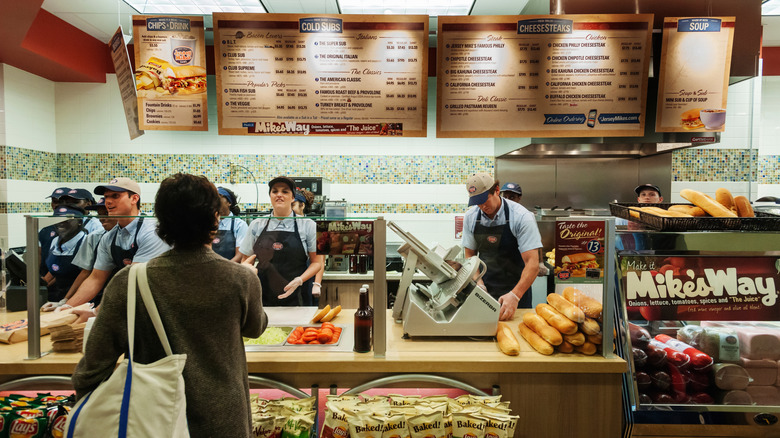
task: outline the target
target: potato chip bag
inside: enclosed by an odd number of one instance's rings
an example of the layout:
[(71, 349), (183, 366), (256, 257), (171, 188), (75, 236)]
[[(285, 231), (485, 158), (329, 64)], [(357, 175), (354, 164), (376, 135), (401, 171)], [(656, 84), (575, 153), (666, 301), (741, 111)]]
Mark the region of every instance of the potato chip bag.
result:
[(461, 412), (461, 413), (453, 413), (453, 438), (484, 438), (487, 421), (474, 414)]
[(382, 438), (410, 438), (410, 436), (406, 416), (400, 413), (388, 416), (384, 420), (384, 427), (382, 435)]
[(355, 417), (348, 417), (350, 438), (381, 438), (384, 430), (384, 418), (373, 415), (364, 415), (366, 414)]
[(443, 417), (441, 413), (442, 412), (434, 411), (427, 414), (422, 414), (408, 419), (408, 425), (411, 438), (445, 438), (447, 434), (444, 425)]
[(326, 404), (326, 408), (320, 438), (344, 438), (349, 437), (349, 432), (348, 413), (336, 402), (328, 401)]
[(271, 415), (252, 415), (252, 437), (259, 438), (273, 438), (276, 430), (276, 417)]

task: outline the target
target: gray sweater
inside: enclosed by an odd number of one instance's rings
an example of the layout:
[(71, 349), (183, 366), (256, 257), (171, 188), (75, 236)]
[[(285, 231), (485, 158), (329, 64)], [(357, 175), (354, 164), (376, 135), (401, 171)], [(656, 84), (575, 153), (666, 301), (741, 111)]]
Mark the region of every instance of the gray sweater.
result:
[[(147, 268), (150, 287), (174, 354), (188, 354), (183, 373), (187, 403), (187, 418), (191, 437), (243, 437), (251, 435), (251, 417), (247, 365), (242, 336), (256, 338), (265, 330), (268, 320), (262, 306), (259, 278), (249, 270), (216, 254), (210, 249), (204, 247), (193, 251), (171, 250), (150, 261)], [(78, 398), (83, 397), (111, 374), (119, 357), (128, 350), (126, 311), (126, 297), (129, 268), (125, 268), (114, 277), (106, 288), (98, 314), (89, 336), (85, 355), (78, 364), (72, 379)], [(134, 362), (146, 364), (161, 359), (165, 354), (138, 292), (137, 300)]]

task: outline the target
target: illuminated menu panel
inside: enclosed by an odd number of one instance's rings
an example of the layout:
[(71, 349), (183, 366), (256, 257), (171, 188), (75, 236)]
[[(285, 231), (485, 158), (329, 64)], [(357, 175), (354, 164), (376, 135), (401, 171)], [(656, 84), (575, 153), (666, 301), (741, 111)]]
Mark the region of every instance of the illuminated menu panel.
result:
[(644, 136), (644, 113), (651, 42), (652, 14), (636, 14), (631, 15), (488, 16), (438, 17), (437, 107), (437, 137), (523, 137)]
[(233, 135), (297, 135), (426, 136), (428, 25), (428, 16), (297, 15), (293, 14), (234, 14), (214, 13), (214, 34), (219, 122), (219, 133)]
[(655, 129), (659, 132), (721, 132), (725, 130), (727, 95), (735, 21), (735, 17), (697, 17), (681, 18), (667, 17), (664, 21), (656, 125)]

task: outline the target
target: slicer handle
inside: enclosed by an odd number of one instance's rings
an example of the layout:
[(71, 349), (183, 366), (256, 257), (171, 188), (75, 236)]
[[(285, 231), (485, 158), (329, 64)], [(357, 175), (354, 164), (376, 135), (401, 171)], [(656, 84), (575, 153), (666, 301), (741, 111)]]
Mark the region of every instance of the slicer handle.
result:
[(480, 258), (479, 261), (480, 266), (481, 264), (481, 269), (478, 270), (479, 275), (478, 276), (475, 280), (474, 278), (475, 283), (484, 276), (485, 273), (487, 268), (485, 263)]

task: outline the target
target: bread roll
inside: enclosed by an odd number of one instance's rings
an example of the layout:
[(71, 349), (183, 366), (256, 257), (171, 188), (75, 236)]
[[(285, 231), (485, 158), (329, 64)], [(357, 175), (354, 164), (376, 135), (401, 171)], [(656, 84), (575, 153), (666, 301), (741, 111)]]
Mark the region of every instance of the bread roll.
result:
[(547, 302), (553, 307), (566, 317), (571, 320), (578, 323), (585, 321), (585, 315), (583, 311), (567, 300), (562, 296), (554, 293), (547, 295)]
[(682, 213), (675, 211), (666, 210), (659, 207), (641, 207), (641, 210), (646, 213), (653, 214), (658, 216), (667, 217), (691, 217), (691, 215), (686, 213)]
[(737, 217), (736, 214), (719, 203), (714, 201), (710, 198), (702, 193), (694, 190), (686, 189), (680, 190), (680, 195), (685, 199), (702, 208), (706, 212), (712, 216), (717, 217)]
[(601, 328), (597, 321), (591, 318), (587, 318), (584, 322), (579, 324), (580, 331), (581, 331), (586, 335), (594, 335), (601, 332)]
[(724, 188), (718, 188), (716, 191), (716, 195), (715, 197), (716, 201), (725, 207), (735, 213), (737, 212), (734, 202), (734, 198), (729, 190)]
[(511, 329), (504, 323), (499, 323), (496, 337), (499, 348), (505, 355), (515, 356), (519, 355), (520, 350), (520, 346), (518, 341)]
[(536, 314), (531, 312), (523, 314), (523, 321), (527, 327), (531, 328), (534, 331), (546, 341), (554, 346), (559, 345), (563, 342), (563, 339), (561, 333), (547, 323), (543, 318)]
[(575, 346), (580, 346), (587, 341), (586, 340), (584, 333), (578, 332), (572, 335), (565, 335), (563, 336), (564, 340), (564, 342), (567, 342)]
[(686, 214), (690, 214), (689, 211), (693, 208), (695, 208), (693, 206), (685, 205), (673, 205), (668, 208), (668, 211), (673, 211)]
[(592, 343), (598, 345), (602, 344), (603, 341), (603, 337), (602, 332), (600, 332), (594, 335), (587, 335), (586, 338), (587, 342), (591, 342)]
[(688, 211), (688, 215), (689, 214), (694, 217), (700, 217), (707, 216), (707, 214), (701, 207), (695, 206)]
[(545, 319), (545, 321), (562, 334), (572, 334), (576, 333), (578, 329), (577, 324), (566, 317), (548, 304), (541, 303), (536, 306), (536, 313), (540, 316)]
[(576, 351), (586, 355), (592, 355), (596, 353), (597, 349), (595, 344), (588, 342), (584, 342), (582, 345), (574, 347)]
[(582, 310), (586, 316), (597, 320), (601, 318), (602, 312), (602, 304), (598, 301), (585, 294), (585, 293), (573, 287), (566, 287), (562, 293), (564, 298)]
[(558, 351), (562, 353), (573, 353), (574, 351), (574, 346), (571, 344), (565, 341), (563, 341), (558, 347)]
[(519, 332), (524, 339), (538, 352), (545, 355), (551, 355), (554, 350), (553, 346), (540, 337), (538, 334), (529, 328), (524, 324), (524, 323), (520, 322), (518, 328)]
[(748, 199), (744, 196), (738, 196), (734, 197), (734, 201), (736, 210), (739, 217), (755, 217), (754, 211)]

